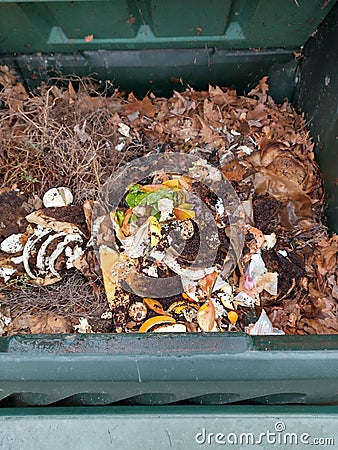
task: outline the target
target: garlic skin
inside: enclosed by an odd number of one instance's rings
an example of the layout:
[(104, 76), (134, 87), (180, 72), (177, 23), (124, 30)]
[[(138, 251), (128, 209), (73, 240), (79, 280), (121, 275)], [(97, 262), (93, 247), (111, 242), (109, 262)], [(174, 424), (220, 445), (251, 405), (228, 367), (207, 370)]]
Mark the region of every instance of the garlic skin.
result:
[(52, 188), (50, 189), (44, 194), (43, 199), (43, 203), (46, 208), (55, 207), (63, 207), (72, 204), (73, 200), (73, 195), (70, 189), (66, 187), (60, 187), (56, 188)]

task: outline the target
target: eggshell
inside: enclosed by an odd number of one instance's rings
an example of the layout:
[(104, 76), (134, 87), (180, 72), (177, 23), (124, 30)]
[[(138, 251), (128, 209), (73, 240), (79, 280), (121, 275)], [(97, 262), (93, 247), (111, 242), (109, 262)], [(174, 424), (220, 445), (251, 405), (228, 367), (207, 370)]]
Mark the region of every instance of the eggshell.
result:
[(4, 240), (1, 242), (0, 247), (3, 252), (11, 254), (14, 254), (22, 251), (24, 247), (23, 242), (23, 238), (22, 240), (23, 234), (21, 233), (17, 233), (19, 234), (13, 234), (9, 236)]
[(69, 188), (65, 187), (60, 187), (56, 188), (52, 188), (50, 189), (44, 194), (43, 199), (43, 203), (46, 208), (53, 207), (61, 207), (69, 205), (73, 202), (73, 195)]

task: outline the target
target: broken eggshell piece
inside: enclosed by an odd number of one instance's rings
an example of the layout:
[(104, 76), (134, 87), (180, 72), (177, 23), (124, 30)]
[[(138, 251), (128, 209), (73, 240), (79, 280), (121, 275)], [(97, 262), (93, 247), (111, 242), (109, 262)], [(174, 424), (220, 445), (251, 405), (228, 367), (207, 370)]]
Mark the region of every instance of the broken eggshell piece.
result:
[(29, 277), (33, 279), (37, 278), (37, 276), (33, 274), (33, 273), (30, 267), (29, 261), (31, 254), (31, 252), (35, 250), (35, 247), (38, 242), (45, 236), (50, 233), (51, 233), (52, 230), (47, 228), (43, 228), (40, 226), (38, 226), (31, 237), (28, 239), (24, 247), (23, 252), (23, 262), (25, 270)]
[(56, 248), (52, 253), (49, 259), (48, 270), (56, 277), (60, 277), (60, 273), (56, 270), (55, 265), (57, 259), (65, 249), (68, 245), (69, 243), (74, 242), (83, 243), (82, 238), (79, 234), (76, 234), (72, 235), (67, 235), (64, 240), (58, 244)]
[(144, 320), (146, 318), (147, 314), (147, 307), (141, 302), (134, 302), (129, 308), (129, 317), (136, 322), (140, 322)]
[(56, 188), (52, 188), (50, 189), (44, 194), (43, 199), (43, 203), (46, 208), (55, 207), (62, 207), (70, 205), (73, 201), (73, 195), (70, 189), (66, 187), (60, 187)]
[(45, 270), (48, 265), (48, 262), (46, 262), (47, 257), (46, 252), (47, 248), (51, 243), (52, 242), (60, 237), (66, 236), (66, 233), (62, 232), (61, 232), (50, 236), (44, 241), (39, 250), (37, 255), (36, 266), (37, 268), (41, 270)]
[(0, 278), (2, 278), (4, 282), (8, 282), (12, 275), (13, 275), (16, 273), (16, 269), (12, 267), (0, 267)]
[(74, 326), (75, 331), (76, 331), (81, 334), (91, 333), (93, 332), (92, 329), (91, 325), (89, 324), (87, 318), (81, 317), (79, 319), (79, 324)]
[(16, 233), (18, 234), (13, 234), (9, 236), (1, 242), (0, 247), (1, 250), (6, 253), (13, 254), (18, 253), (22, 251), (24, 247), (23, 240), (24, 242), (25, 235), (22, 233)]
[[(63, 232), (53, 234), (51, 229), (38, 226), (32, 235), (27, 241), (24, 247), (22, 257), (22, 261), (26, 272), (30, 278), (35, 279), (43, 275), (49, 273), (60, 279), (60, 273), (55, 269), (55, 264), (58, 258), (63, 252), (64, 250), (69, 248), (69, 244), (74, 242), (82, 245), (83, 241), (82, 236), (78, 234), (67, 234)], [(39, 242), (49, 234), (51, 234), (41, 245), (37, 253), (35, 267), (36, 273), (33, 273), (30, 260), (36, 251), (36, 248)], [(57, 244), (55, 249), (48, 256), (48, 251), (52, 243), (56, 240), (61, 238), (65, 238)], [(68, 256), (66, 264), (69, 269), (69, 260), (75, 250), (76, 249), (66, 252), (72, 254)], [(75, 254), (79, 254), (78, 250)]]

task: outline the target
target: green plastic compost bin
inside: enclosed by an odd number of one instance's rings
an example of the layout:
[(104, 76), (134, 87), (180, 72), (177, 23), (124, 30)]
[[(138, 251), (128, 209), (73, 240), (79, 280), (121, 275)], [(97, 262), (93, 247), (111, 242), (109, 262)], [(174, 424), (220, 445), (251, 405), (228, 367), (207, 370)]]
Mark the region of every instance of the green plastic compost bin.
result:
[[(338, 192), (337, 109), (338, 87), (336, 72), (338, 57), (337, 15), (338, 5), (331, 0), (190, 0), (184, 1), (142, 0), (54, 1), (0, 0), (0, 62), (14, 68), (28, 88), (33, 89), (53, 75), (94, 75), (101, 79), (110, 79), (116, 87), (142, 95), (151, 90), (157, 95), (165, 95), (189, 85), (197, 89), (205, 89), (209, 83), (234, 87), (240, 92), (249, 92), (265, 74), (269, 77), (270, 93), (277, 102), (289, 98), (298, 110), (305, 112), (310, 130), (317, 145), (316, 150), (328, 194), (328, 222), (332, 230), (338, 231)], [(191, 405), (215, 405), (243, 402), (254, 404), (309, 403), (329, 403), (338, 401), (338, 336), (276, 336), (254, 337), (236, 333), (192, 334), (183, 335), (164, 334), (106, 335), (27, 335), (0, 339), (0, 406), (89, 405), (161, 405), (179, 402)]]

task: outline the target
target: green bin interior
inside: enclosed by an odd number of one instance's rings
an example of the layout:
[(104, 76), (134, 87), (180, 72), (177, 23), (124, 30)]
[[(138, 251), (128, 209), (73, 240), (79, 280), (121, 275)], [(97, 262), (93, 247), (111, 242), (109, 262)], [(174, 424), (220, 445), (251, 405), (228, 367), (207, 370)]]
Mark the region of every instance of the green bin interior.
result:
[[(116, 87), (142, 95), (151, 90), (157, 95), (169, 95), (173, 89), (183, 89), (188, 85), (202, 90), (210, 84), (234, 87), (245, 94), (265, 75), (269, 75), (270, 93), (278, 102), (287, 97), (299, 111), (304, 111), (310, 131), (316, 143), (316, 155), (322, 171), (328, 196), (328, 223), (331, 229), (338, 231), (338, 194), (337, 109), (338, 87), (336, 68), (338, 59), (337, 2), (324, 0), (223, 0), (167, 2), (161, 0), (49, 1), (16, 1), (0, 0), (0, 63), (14, 68), (28, 88), (33, 89), (54, 75), (94, 75), (99, 79), (110, 79)], [(221, 404), (243, 402), (259, 404), (338, 402), (338, 336), (272, 336), (254, 338), (243, 334), (228, 333), (192, 335), (161, 335), (16, 336), (0, 339), (0, 406), (59, 405), (159, 405), (175, 403), (196, 404)]]

